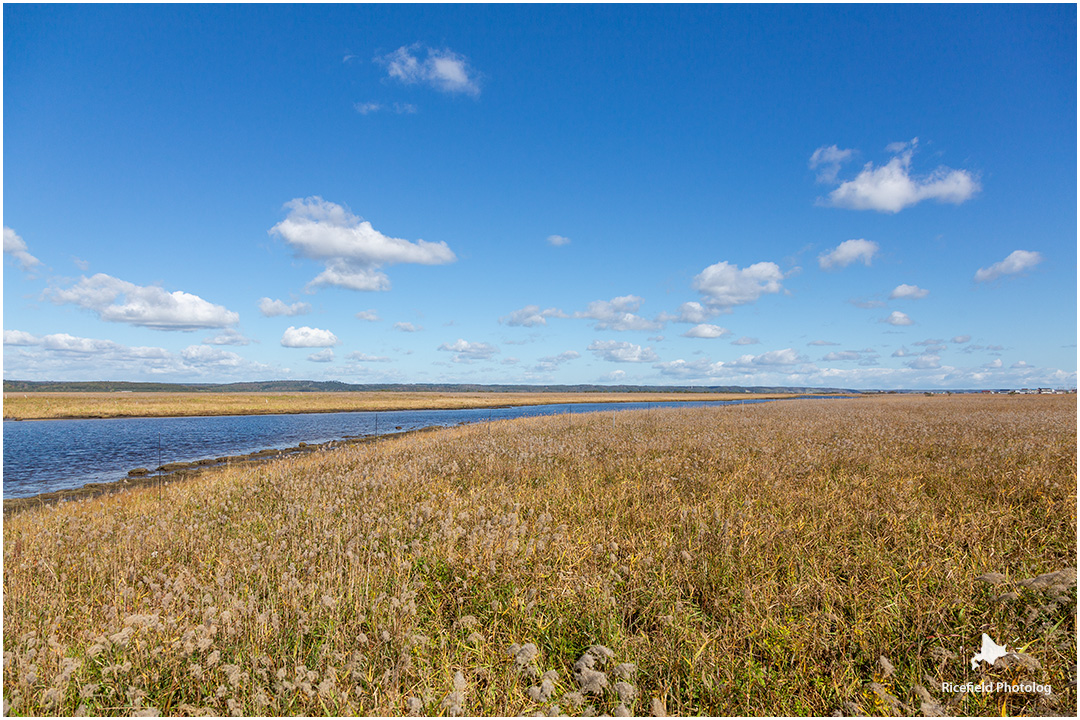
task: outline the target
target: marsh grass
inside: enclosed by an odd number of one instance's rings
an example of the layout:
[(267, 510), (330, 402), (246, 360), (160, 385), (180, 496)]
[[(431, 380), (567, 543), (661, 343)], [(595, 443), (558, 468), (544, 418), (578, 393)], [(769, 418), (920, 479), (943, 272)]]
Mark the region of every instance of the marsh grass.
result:
[(198, 393), (144, 392), (43, 392), (35, 393), (13, 392), (4, 394), (4, 419), (28, 420), (35, 419), (279, 414), (291, 413), (478, 408), (582, 402), (619, 402), (713, 400), (785, 397), (781, 394), (754, 394), (667, 392), (644, 393), (486, 392), (385, 392)]
[[(183, 483), (24, 512), (4, 522), (4, 697), (10, 714), (516, 715), (521, 714), (751, 715), (1076, 713), (1075, 571), (1045, 582), (1026, 579), (1076, 566), (1076, 397), (985, 397), (889, 398), (629, 412), (534, 418), (455, 428), (256, 466), (212, 471)], [(941, 683), (979, 683), (985, 680), (1047, 683), (1053, 693), (942, 693)], [(989, 669), (968, 664), (984, 632), (1023, 655)]]

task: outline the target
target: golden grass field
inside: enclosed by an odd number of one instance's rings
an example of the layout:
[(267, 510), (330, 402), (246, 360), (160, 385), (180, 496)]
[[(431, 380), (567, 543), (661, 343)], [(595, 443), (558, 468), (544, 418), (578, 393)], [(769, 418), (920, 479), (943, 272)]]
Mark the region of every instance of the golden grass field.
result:
[[(168, 485), (25, 511), (4, 519), (4, 710), (12, 715), (129, 714), (201, 715), (513, 715), (524, 714), (817, 715), (866, 713), (880, 715), (1071, 715), (1076, 713), (1076, 396), (892, 396), (844, 400), (799, 400), (761, 405), (543, 417), (458, 427), (254, 466), (218, 470)], [(943, 691), (942, 683), (1045, 684), (1052, 693)], [(984, 633), (1018, 653), (973, 670), (970, 663)]]
[(582, 402), (618, 402), (714, 400), (785, 397), (781, 394), (711, 393), (585, 393), (531, 392), (509, 393), (477, 392), (381, 392), (269, 392), (265, 393), (129, 392), (45, 392), (33, 393), (11, 392), (4, 394), (4, 418), (21, 420), (65, 418), (236, 415), (325, 412), (476, 408)]

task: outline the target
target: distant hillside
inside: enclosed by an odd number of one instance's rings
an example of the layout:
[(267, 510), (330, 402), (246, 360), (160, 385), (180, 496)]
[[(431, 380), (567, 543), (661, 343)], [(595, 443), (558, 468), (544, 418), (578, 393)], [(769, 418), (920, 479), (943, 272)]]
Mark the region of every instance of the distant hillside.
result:
[(494, 392), (551, 392), (644, 393), (653, 392), (780, 393), (835, 393), (854, 394), (858, 391), (835, 388), (825, 388), (765, 386), (744, 387), (736, 386), (718, 386), (576, 385), (386, 384), (352, 384), (336, 381), (285, 380), (220, 384), (189, 384), (145, 382), (92, 381), (83, 382), (3, 380), (3, 392), (195, 392), (218, 393), (287, 392)]

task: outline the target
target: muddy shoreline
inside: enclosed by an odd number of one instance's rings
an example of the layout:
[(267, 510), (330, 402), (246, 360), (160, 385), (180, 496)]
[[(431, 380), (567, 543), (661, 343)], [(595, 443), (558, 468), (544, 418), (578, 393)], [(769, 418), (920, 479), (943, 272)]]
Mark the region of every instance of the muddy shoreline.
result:
[(194, 461), (166, 463), (156, 468), (135, 468), (129, 471), (126, 478), (110, 482), (93, 482), (80, 487), (43, 493), (28, 497), (3, 499), (3, 512), (5, 516), (28, 509), (67, 501), (88, 499), (104, 495), (110, 495), (140, 487), (153, 487), (194, 477), (207, 470), (243, 464), (253, 464), (315, 452), (324, 452), (352, 445), (373, 443), (382, 440), (445, 429), (446, 426), (429, 426), (413, 430), (351, 437), (319, 443), (301, 442), (293, 447), (278, 449), (270, 448), (242, 455), (234, 455), (202, 459)]

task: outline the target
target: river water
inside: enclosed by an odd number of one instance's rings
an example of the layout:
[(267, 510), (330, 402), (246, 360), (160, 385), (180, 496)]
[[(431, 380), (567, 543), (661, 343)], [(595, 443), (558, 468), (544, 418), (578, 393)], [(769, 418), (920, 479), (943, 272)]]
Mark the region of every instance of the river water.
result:
[(413, 430), (430, 426), (445, 426), (531, 416), (664, 407), (691, 407), (769, 402), (766, 398), (728, 401), (601, 403), (559, 404), (499, 408), (229, 416), (65, 420), (3, 421), (3, 498), (9, 499), (80, 487), (88, 483), (116, 481), (126, 477), (129, 470), (139, 467), (152, 469), (169, 462), (185, 462), (296, 446), (299, 442), (318, 443), (348, 438)]

